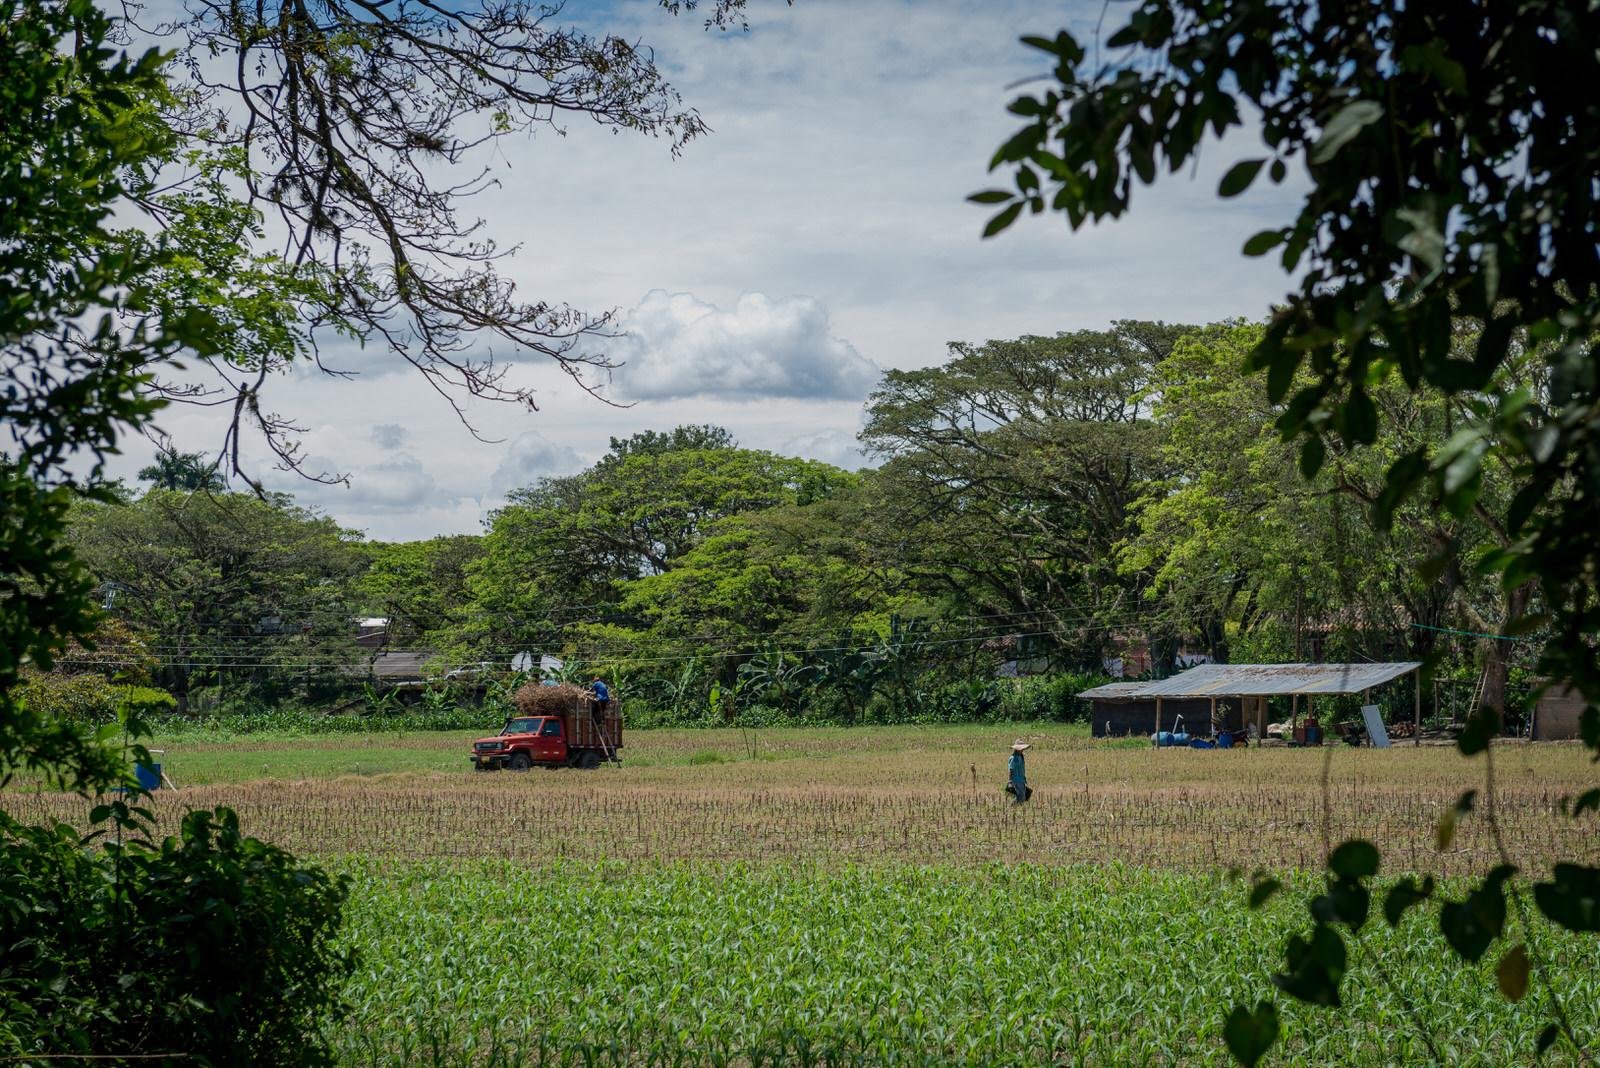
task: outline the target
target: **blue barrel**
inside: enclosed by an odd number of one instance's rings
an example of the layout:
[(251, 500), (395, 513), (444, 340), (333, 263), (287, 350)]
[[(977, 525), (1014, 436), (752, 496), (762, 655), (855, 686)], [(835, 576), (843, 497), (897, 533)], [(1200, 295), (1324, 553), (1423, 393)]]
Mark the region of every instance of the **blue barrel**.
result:
[(148, 763), (135, 763), (135, 769), (136, 780), (142, 788), (152, 791), (160, 789), (162, 782), (162, 765), (159, 758), (164, 755), (164, 750), (151, 750), (152, 761)]

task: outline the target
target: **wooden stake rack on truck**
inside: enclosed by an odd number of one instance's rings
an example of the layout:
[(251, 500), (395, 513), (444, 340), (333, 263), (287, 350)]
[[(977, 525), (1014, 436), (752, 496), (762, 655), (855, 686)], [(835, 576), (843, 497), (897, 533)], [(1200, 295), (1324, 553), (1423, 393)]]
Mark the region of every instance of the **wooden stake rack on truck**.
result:
[(499, 735), (474, 741), (470, 759), (476, 771), (527, 770), (533, 767), (577, 767), (592, 770), (607, 762), (621, 764), (622, 718), (614, 700), (603, 703), (602, 710), (596, 713), (596, 702), (584, 694), (540, 693), (525, 701), (523, 690), (515, 698), (521, 714), (508, 718)]

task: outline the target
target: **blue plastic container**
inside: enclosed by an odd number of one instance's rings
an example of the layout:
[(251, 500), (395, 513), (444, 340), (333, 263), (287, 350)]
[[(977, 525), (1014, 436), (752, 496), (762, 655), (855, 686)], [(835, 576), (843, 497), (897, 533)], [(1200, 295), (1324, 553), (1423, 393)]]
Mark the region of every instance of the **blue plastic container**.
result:
[[(147, 790), (153, 791), (161, 788), (162, 782), (162, 765), (159, 759), (154, 759), (150, 764), (139, 763), (135, 765), (135, 775), (140, 786)], [(164, 755), (164, 750), (150, 750), (151, 756), (157, 758)]]

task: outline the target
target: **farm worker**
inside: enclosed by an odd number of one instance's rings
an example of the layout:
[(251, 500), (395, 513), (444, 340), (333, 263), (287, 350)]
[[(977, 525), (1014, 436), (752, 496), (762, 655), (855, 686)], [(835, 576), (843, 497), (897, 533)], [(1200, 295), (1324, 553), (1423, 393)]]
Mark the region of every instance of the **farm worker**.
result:
[(601, 677), (597, 675), (592, 680), (591, 692), (593, 697), (592, 708), (592, 717), (597, 725), (603, 725), (603, 716), (609, 696), (608, 688)]
[(1015, 793), (1014, 804), (1021, 804), (1027, 800), (1030, 792), (1025, 780), (1025, 759), (1022, 753), (1031, 746), (1024, 739), (1017, 739), (1013, 745), (1008, 767), (1010, 781)]

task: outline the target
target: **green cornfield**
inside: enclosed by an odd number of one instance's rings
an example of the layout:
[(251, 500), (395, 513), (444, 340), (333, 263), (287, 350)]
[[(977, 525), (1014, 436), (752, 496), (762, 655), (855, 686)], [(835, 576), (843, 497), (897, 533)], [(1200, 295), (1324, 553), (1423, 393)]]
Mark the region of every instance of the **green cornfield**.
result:
[[(1246, 909), (1239, 886), (1219, 876), (1108, 865), (866, 868), (637, 866), (539, 870), (500, 861), (383, 865), (358, 861), (350, 933), (365, 962), (351, 989), (352, 1015), (336, 1026), (343, 1062), (352, 1065), (728, 1068), (893, 1065), (1227, 1065), (1220, 1024), (1229, 1005), (1268, 996), (1285, 936), (1304, 924), (1303, 896), (1287, 895), (1257, 914)], [(1452, 1065), (1526, 1063), (1547, 1017), (1537, 994), (1516, 1005), (1498, 996), (1492, 964), (1461, 965), (1419, 915), (1393, 931), (1378, 918), (1364, 931), (1365, 950), (1403, 977), (1400, 990), (1388, 990), (1369, 966), (1352, 974), (1341, 1009), (1312, 1011), (1283, 998), (1285, 1038), (1268, 1064), (1389, 1065), (1428, 1061), (1408, 1017), (1424, 1021)], [(1600, 968), (1591, 941), (1548, 929), (1543, 938), (1582, 1031), (1593, 1033), (1600, 1000)]]

